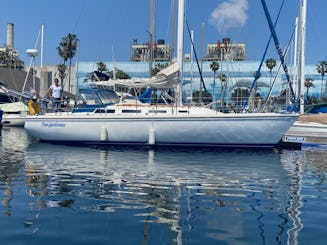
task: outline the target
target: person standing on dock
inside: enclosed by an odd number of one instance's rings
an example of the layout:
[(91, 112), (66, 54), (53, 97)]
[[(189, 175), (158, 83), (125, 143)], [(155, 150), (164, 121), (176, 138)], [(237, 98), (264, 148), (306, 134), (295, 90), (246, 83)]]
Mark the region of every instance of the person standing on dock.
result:
[(52, 84), (49, 88), (47, 92), (49, 97), (53, 104), (53, 106), (56, 110), (60, 108), (61, 107), (61, 103), (63, 100), (63, 89), (61, 85), (59, 85), (59, 82), (58, 78), (55, 78), (54, 80), (54, 84)]

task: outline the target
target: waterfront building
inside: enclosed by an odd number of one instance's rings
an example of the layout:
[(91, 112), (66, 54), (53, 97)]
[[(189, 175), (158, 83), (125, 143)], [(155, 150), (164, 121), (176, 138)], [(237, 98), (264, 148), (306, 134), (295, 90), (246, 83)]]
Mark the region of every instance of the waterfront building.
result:
[(217, 43), (211, 43), (207, 45), (207, 54), (203, 59), (206, 61), (221, 61), (225, 60), (240, 61), (244, 61), (246, 57), (246, 47), (245, 43), (234, 43), (228, 38), (223, 38), (222, 40), (218, 40)]
[[(207, 44), (207, 55), (203, 57), (203, 61), (220, 61), (225, 60), (240, 61), (244, 61), (246, 57), (246, 47), (245, 43), (235, 43), (231, 42), (230, 38), (223, 38), (222, 40), (218, 40), (217, 43), (211, 43)], [(155, 41), (153, 45), (153, 62), (167, 62), (172, 60), (173, 49), (170, 45), (166, 44), (164, 39), (160, 39)], [(149, 61), (150, 57), (150, 47), (149, 42), (139, 44), (135, 37), (131, 46), (130, 61), (139, 62)], [(185, 60), (189, 61), (190, 54), (185, 54)]]
[[(204, 61), (202, 65), (204, 69), (202, 73), (205, 86), (209, 93), (214, 92), (219, 97), (224, 84), (220, 81), (219, 77), (221, 73), (225, 74), (227, 79), (227, 84), (225, 84), (228, 93), (232, 94), (237, 86), (241, 84), (251, 84), (254, 78), (254, 74), (259, 67), (260, 61), (228, 61), (218, 61), (220, 65), (219, 69), (216, 73), (216, 78), (214, 82), (213, 72), (210, 68), (211, 61)], [(116, 69), (121, 70), (128, 74), (132, 78), (144, 78), (148, 77), (149, 66), (148, 62), (141, 61), (137, 62), (104, 62), (108, 70), (112, 71)], [(200, 90), (200, 77), (197, 64), (194, 62), (191, 70), (191, 62), (186, 61), (184, 67), (185, 96), (188, 97), (190, 94), (190, 90), (195, 91)], [(86, 86), (84, 82), (88, 73), (96, 70), (96, 63), (99, 61), (80, 61), (77, 65), (76, 74), (77, 90)], [(271, 79), (269, 69), (264, 65), (262, 66), (259, 79), (261, 86), (257, 87), (258, 91), (263, 97), (267, 95), (269, 87), (277, 73), (280, 66), (278, 61), (276, 66), (272, 71), (272, 77)], [(317, 73), (316, 64), (307, 64), (305, 67), (305, 77), (309, 77), (313, 79), (314, 87), (310, 88), (309, 95), (320, 98), (321, 84), (321, 75)], [(287, 88), (286, 78), (282, 70), (281, 70), (274, 87), (274, 94), (279, 94), (282, 90)], [(289, 67), (289, 71), (292, 73), (293, 67)], [(215, 88), (213, 87), (215, 83)]]
[[(171, 61), (172, 55), (172, 49), (169, 44), (165, 44), (165, 39), (160, 39), (156, 41), (155, 41), (153, 45), (153, 61), (158, 62), (167, 62)], [(131, 47), (130, 57), (130, 61), (139, 62), (149, 61), (150, 57), (150, 46), (149, 42), (140, 44), (138, 43), (137, 39), (134, 39), (132, 44)]]

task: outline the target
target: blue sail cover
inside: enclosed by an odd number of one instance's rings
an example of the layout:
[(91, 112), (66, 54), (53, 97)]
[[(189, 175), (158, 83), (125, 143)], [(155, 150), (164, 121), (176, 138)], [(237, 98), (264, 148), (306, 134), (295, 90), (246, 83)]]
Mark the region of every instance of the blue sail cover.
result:
[(143, 103), (149, 103), (151, 102), (152, 90), (151, 88), (146, 88), (146, 90), (139, 96), (138, 97), (139, 100)]

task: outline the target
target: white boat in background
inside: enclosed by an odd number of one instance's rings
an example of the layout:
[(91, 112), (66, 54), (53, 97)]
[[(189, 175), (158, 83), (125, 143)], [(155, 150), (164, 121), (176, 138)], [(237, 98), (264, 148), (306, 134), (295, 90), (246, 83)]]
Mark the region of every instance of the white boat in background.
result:
[[(294, 113), (224, 113), (198, 106), (185, 106), (181, 105), (183, 60), (184, 0), (179, 0), (178, 41), (177, 54), (178, 68), (178, 85), (175, 91), (178, 96), (176, 103), (171, 105), (156, 105), (133, 103), (128, 104), (121, 101), (105, 107), (96, 109), (92, 112), (70, 113), (50, 113), (43, 115), (27, 116), (25, 124), (25, 128), (30, 135), (42, 141), (80, 143), (125, 144), (166, 145), (188, 145), (242, 147), (274, 147), (297, 119), (299, 115)], [(172, 81), (176, 81), (176, 70), (171, 66), (163, 76), (170, 77)], [(158, 76), (155, 81), (164, 82)]]
[(28, 108), (26, 104), (22, 102), (14, 102), (10, 103), (0, 104), (0, 108), (3, 112), (2, 125), (5, 126), (11, 126), (24, 127), (25, 121), (25, 119), (28, 114)]

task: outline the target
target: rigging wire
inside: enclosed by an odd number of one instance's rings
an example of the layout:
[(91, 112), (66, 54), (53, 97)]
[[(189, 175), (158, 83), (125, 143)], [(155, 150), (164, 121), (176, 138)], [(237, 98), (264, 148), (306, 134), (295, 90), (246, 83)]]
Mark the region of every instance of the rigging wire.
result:
[[(186, 19), (186, 23), (189, 35), (191, 42), (193, 48), (194, 56), (196, 60), (197, 65), (200, 76), (200, 81), (204, 89), (206, 95), (207, 91), (204, 81), (201, 68), (200, 68), (197, 55), (194, 44), (191, 37), (191, 33), (188, 23), (188, 22)], [(201, 91), (200, 92), (201, 94)]]
[[(262, 58), (257, 71), (256, 72), (254, 80), (250, 88), (246, 97), (246, 99), (244, 103), (243, 110), (246, 110), (248, 106), (249, 98), (256, 84), (257, 80), (258, 80), (262, 65), (266, 56), (271, 40), (273, 37), (273, 33), (271, 32), (268, 42), (267, 42), (265, 50)], [(281, 11), (284, 5), (285, 0), (283, 0), (278, 12), (277, 17), (273, 26), (274, 29), (276, 26), (281, 13)]]
[[(278, 76), (279, 75), (282, 68), (282, 64), (280, 64), (278, 68), (278, 71), (275, 77), (268, 93), (268, 95), (265, 103), (263, 107), (263, 109), (264, 111), (266, 107), (273, 90), (274, 85)], [(286, 47), (286, 49), (285, 49), (283, 54), (284, 56), (285, 57), (288, 52), (289, 49), (291, 45), (291, 43), (295, 33), (295, 27), (293, 31), (293, 32)]]
[(294, 106), (296, 105), (296, 97), (292, 86), (290, 77), (289, 75), (287, 66), (286, 66), (282, 50), (281, 49), (280, 45), (275, 29), (275, 25), (273, 25), (265, 0), (261, 0), (262, 5), (264, 10), (265, 15), (268, 22), (271, 33), (272, 36), (275, 44), (275, 47), (279, 56), (281, 62), (288, 82), (291, 94), (293, 107)]

